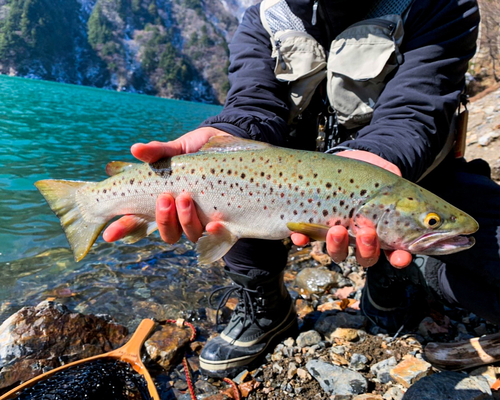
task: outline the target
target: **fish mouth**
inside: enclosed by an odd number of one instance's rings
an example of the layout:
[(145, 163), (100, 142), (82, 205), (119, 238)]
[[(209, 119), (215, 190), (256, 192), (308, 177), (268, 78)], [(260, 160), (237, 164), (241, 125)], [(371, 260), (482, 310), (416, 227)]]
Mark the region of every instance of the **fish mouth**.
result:
[(475, 239), (471, 236), (459, 235), (453, 234), (451, 237), (449, 232), (434, 232), (423, 235), (411, 243), (408, 248), (409, 251), (414, 254), (429, 255), (443, 255), (450, 254), (471, 248), (475, 243)]

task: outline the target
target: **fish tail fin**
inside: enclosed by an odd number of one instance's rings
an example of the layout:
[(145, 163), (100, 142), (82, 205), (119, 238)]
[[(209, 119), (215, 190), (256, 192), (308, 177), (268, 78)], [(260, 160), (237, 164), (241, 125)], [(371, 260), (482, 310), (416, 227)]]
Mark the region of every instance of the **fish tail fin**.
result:
[(60, 180), (40, 180), (34, 184), (44, 197), (52, 210), (60, 220), (61, 224), (73, 252), (76, 261), (83, 259), (105, 226), (107, 221), (100, 223), (90, 223), (85, 220), (76, 200), (76, 191), (85, 186), (97, 184), (93, 182), (70, 181)]

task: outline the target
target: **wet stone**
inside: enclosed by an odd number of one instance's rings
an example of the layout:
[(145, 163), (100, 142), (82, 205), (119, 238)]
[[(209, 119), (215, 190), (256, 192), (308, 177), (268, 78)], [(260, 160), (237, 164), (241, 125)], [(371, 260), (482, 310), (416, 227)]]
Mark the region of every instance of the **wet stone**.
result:
[(102, 315), (85, 315), (78, 313), (73, 313), (65, 306), (54, 302), (44, 301), (34, 307), (25, 307), (6, 319), (0, 327), (0, 389), (5, 388), (34, 377), (51, 369), (73, 361), (109, 352), (125, 343), (128, 332), (127, 328), (112, 321), (110, 317)]
[(151, 360), (159, 365), (167, 371), (169, 371), (178, 364), (184, 354), (186, 346), (190, 343), (191, 330), (186, 327), (179, 327), (174, 324), (165, 324), (157, 326), (156, 330), (146, 341), (144, 345), (145, 349)]
[(295, 285), (309, 294), (321, 294), (326, 292), (333, 287), (336, 287), (341, 276), (338, 272), (331, 271), (324, 267), (317, 268), (303, 268), (297, 275)]
[(355, 371), (343, 368), (318, 360), (311, 360), (306, 365), (308, 372), (318, 381), (325, 392), (331, 395), (352, 395), (365, 393), (367, 390), (367, 381), (363, 375)]

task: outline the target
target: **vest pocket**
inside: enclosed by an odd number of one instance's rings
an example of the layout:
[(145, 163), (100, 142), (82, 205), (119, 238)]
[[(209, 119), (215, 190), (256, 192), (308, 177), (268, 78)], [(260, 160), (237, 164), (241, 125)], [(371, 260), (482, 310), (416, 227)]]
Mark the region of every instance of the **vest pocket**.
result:
[(328, 79), (327, 92), (330, 103), (337, 113), (338, 121), (349, 129), (358, 127), (367, 124), (371, 119), (374, 106), (385, 86), (387, 78), (403, 61), (399, 49), (404, 33), (401, 15), (388, 15), (378, 18), (365, 20), (352, 25), (340, 34), (331, 44), (327, 68)]
[(323, 47), (310, 35), (305, 32), (287, 30), (274, 33), (273, 51), (272, 56), (276, 58), (275, 73), (277, 79), (284, 82), (288, 82), (290, 97), (289, 107), (290, 111), (288, 123), (291, 124), (297, 116), (303, 112), (310, 102), (313, 95), (317, 87), (326, 76), (326, 56)]

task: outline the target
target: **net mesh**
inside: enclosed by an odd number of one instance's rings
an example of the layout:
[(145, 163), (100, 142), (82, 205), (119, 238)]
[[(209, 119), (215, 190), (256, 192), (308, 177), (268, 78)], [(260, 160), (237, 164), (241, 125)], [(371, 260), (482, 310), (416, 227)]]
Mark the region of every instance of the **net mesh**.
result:
[(21, 392), (16, 399), (25, 400), (74, 400), (78, 399), (95, 400), (111, 399), (118, 400), (151, 400), (146, 381), (144, 377), (134, 371), (128, 363), (112, 359), (100, 359), (65, 369)]

